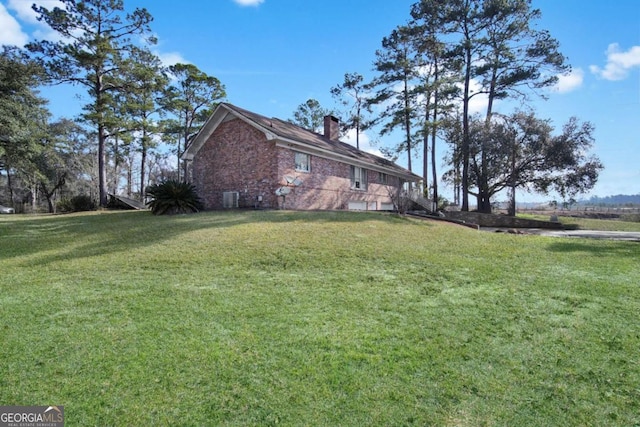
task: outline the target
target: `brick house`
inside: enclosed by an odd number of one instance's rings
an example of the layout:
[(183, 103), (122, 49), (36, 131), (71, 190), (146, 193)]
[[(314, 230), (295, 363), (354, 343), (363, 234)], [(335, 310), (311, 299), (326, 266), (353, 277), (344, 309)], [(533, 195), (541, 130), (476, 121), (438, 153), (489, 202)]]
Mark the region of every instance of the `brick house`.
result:
[(189, 174), (207, 209), (242, 207), (335, 210), (353, 209), (358, 210), (393, 210), (392, 198), (405, 183), (422, 181), (420, 177), (388, 160), (359, 150), (338, 140), (339, 122), (332, 116), (325, 117), (324, 135), (309, 131), (284, 121), (259, 115), (227, 103), (220, 103), (181, 158), (189, 162)]

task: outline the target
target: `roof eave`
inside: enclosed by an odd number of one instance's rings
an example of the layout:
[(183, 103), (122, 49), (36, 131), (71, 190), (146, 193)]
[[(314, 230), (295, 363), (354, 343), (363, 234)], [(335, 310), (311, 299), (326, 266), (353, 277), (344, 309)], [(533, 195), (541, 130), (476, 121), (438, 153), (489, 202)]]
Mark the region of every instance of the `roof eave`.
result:
[(196, 135), (191, 143), (180, 157), (183, 160), (193, 160), (195, 156), (218, 126), (223, 122), (230, 110), (226, 108), (225, 104), (221, 103), (217, 107), (201, 129)]
[(422, 180), (423, 178), (409, 171), (405, 171), (390, 167), (387, 167), (355, 158), (339, 154), (332, 151), (323, 149), (303, 142), (281, 137), (276, 138), (276, 146), (287, 148), (295, 147), (298, 151), (317, 156), (338, 161), (376, 171), (399, 177), (408, 181), (415, 182)]
[(399, 165), (395, 168), (376, 164), (365, 160), (337, 153), (334, 151), (318, 147), (308, 143), (277, 135), (268, 128), (252, 120), (225, 103), (221, 103), (216, 108), (203, 127), (200, 131), (194, 138), (192, 142), (181, 156), (181, 160), (193, 160), (198, 152), (203, 146), (220, 124), (226, 120), (229, 114), (243, 121), (263, 133), (268, 140), (275, 140), (277, 146), (288, 148), (296, 147), (299, 151), (329, 159), (335, 160), (376, 171), (389, 174), (411, 182), (416, 182), (422, 180), (421, 177), (407, 170), (403, 170)]
[(249, 119), (239, 112), (236, 111), (225, 103), (221, 103), (216, 108), (211, 116), (189, 146), (181, 156), (181, 160), (193, 160), (198, 152), (217, 128), (230, 114), (264, 133), (267, 140), (272, 140), (278, 138), (275, 134), (263, 126)]

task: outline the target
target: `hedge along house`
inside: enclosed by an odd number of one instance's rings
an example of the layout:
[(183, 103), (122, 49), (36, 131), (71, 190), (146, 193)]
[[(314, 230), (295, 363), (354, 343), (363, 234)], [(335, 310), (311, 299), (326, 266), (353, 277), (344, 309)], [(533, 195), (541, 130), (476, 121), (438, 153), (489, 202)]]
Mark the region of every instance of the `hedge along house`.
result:
[(332, 116), (325, 117), (324, 135), (309, 131), (288, 122), (256, 114), (227, 103), (220, 103), (181, 158), (189, 162), (189, 175), (207, 209), (254, 207), (311, 210), (394, 210), (393, 199), (406, 182), (418, 183), (422, 178), (388, 160), (359, 150), (339, 140), (339, 122)]

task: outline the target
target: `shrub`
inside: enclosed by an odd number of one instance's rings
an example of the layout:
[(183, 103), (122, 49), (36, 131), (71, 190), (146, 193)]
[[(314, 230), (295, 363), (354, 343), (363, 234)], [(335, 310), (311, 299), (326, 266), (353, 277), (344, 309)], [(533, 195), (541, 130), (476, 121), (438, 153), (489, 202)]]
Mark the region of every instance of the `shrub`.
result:
[(77, 195), (69, 199), (63, 199), (58, 203), (57, 207), (58, 211), (63, 212), (73, 212), (90, 211), (95, 210), (97, 206), (95, 202), (90, 196), (86, 195)]
[(195, 190), (195, 186), (189, 183), (180, 182), (175, 180), (169, 180), (159, 184), (153, 185), (148, 187), (146, 192), (147, 196), (151, 197), (151, 201), (148, 204), (153, 214), (158, 215), (197, 212), (203, 208), (203, 205)]

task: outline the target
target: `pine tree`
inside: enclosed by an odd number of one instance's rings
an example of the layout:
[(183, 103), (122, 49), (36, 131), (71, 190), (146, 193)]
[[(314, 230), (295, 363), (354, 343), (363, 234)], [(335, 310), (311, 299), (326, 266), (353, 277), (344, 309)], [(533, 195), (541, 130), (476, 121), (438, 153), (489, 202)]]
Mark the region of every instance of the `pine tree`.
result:
[(382, 40), (382, 49), (376, 52), (375, 69), (379, 74), (370, 85), (377, 88), (375, 96), (368, 100), (369, 104), (385, 105), (386, 109), (381, 114), (378, 120), (384, 123), (381, 131), (382, 135), (387, 134), (399, 127), (403, 130), (403, 141), (399, 144), (398, 152), (406, 151), (408, 159), (408, 169), (412, 171), (412, 160), (415, 136), (412, 126), (417, 114), (416, 101), (417, 93), (415, 89), (418, 69), (410, 33), (408, 27), (399, 27)]
[(3, 46), (0, 56), (0, 168), (6, 172), (9, 201), (5, 203), (15, 206), (14, 193), (15, 195), (14, 181), (17, 176), (32, 176), (35, 169), (34, 160), (41, 150), (40, 141), (50, 112), (45, 108), (46, 101), (39, 96), (35, 88), (43, 81), (42, 69), (35, 63), (27, 58), (16, 48)]
[(360, 148), (359, 140), (361, 131), (365, 130), (368, 126), (366, 118), (367, 113), (370, 113), (370, 109), (367, 103), (367, 95), (368, 89), (364, 82), (364, 77), (358, 73), (345, 73), (343, 82), (331, 88), (330, 92), (334, 98), (339, 99), (342, 105), (347, 108), (346, 119), (341, 120), (342, 126), (342, 132), (346, 132), (350, 129), (354, 129), (356, 134), (356, 149)]
[[(39, 14), (38, 19), (45, 22), (63, 38), (56, 42), (44, 40), (31, 43), (26, 47), (37, 56), (48, 71), (50, 77), (54, 82), (78, 84), (86, 89), (91, 101), (85, 108), (85, 117), (97, 129), (99, 184), (99, 201), (101, 206), (107, 206), (107, 153), (109, 97), (123, 88), (123, 83), (119, 78), (123, 62), (130, 54), (134, 46), (131, 40), (131, 36), (148, 35), (150, 31), (149, 25), (152, 20), (151, 15), (144, 9), (136, 9), (131, 13), (125, 13), (123, 0), (59, 0), (64, 4), (64, 9), (56, 7), (52, 10), (34, 5), (34, 10)], [(148, 38), (148, 42), (154, 42), (153, 38)]]
[(321, 132), (323, 129), (325, 116), (335, 114), (333, 111), (323, 108), (317, 100), (313, 99), (309, 99), (304, 103), (299, 105), (295, 111), (294, 110), (293, 118), (288, 121), (310, 131), (317, 132)]
[[(177, 141), (177, 154), (178, 160), (188, 147), (191, 139), (200, 129), (204, 124), (217, 104), (223, 100), (226, 96), (225, 88), (216, 77), (207, 75), (192, 64), (176, 64), (169, 67), (169, 73), (173, 78), (174, 84), (168, 87), (162, 101), (164, 110), (175, 117), (164, 122), (167, 134), (173, 135)], [(182, 179), (188, 181), (187, 165), (185, 161), (182, 166)], [(178, 172), (180, 181), (180, 159), (179, 161)]]
[(147, 159), (149, 153), (157, 144), (153, 137), (160, 133), (159, 113), (162, 106), (158, 101), (166, 89), (169, 81), (159, 58), (147, 49), (134, 49), (126, 74), (130, 87), (126, 99), (126, 111), (131, 116), (132, 130), (138, 143), (138, 150), (140, 154), (140, 174), (139, 178), (140, 194), (140, 201), (144, 200)]

